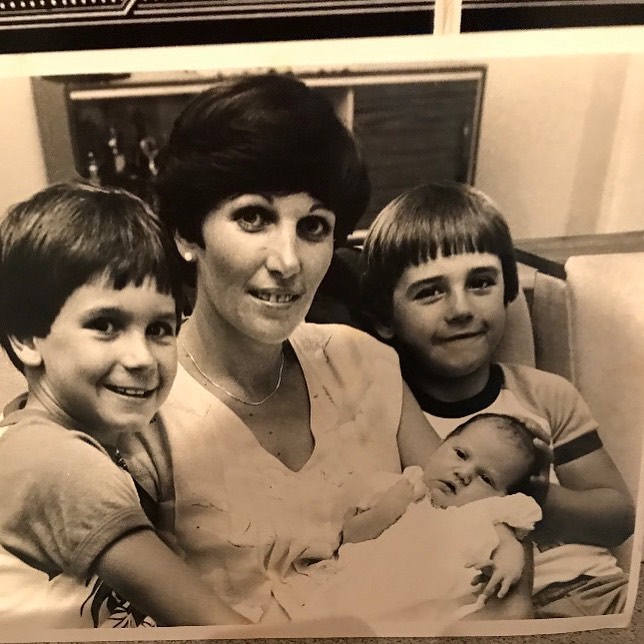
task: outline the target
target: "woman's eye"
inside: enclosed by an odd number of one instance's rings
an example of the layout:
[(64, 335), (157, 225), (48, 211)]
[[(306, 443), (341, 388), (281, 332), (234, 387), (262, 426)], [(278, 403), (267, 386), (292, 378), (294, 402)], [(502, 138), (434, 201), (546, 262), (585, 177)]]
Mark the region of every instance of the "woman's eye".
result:
[(163, 321), (162, 323), (161, 321), (150, 324), (147, 329), (147, 333), (149, 336), (157, 338), (174, 337), (176, 333), (176, 327), (172, 323)]
[(251, 206), (240, 209), (236, 213), (235, 218), (239, 226), (244, 230), (248, 232), (256, 232), (265, 228), (270, 222), (270, 215), (265, 209), (255, 206)]
[(298, 231), (303, 238), (312, 241), (320, 241), (325, 239), (332, 233), (333, 227), (326, 218), (319, 216), (308, 216), (301, 219), (298, 223)]

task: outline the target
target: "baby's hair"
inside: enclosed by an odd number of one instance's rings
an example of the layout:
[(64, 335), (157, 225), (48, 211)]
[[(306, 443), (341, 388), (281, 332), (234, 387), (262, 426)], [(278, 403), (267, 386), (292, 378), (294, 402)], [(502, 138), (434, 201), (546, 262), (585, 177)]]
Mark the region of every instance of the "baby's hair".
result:
[(62, 183), (47, 187), (24, 201), (12, 206), (0, 224), (0, 342), (17, 368), (22, 371), (23, 367), (10, 345), (9, 336), (20, 338), (45, 337), (68, 297), (80, 287), (104, 275), (117, 291), (129, 285), (139, 286), (147, 279), (152, 277), (159, 292), (170, 294), (175, 300), (179, 322), (183, 302), (178, 255), (173, 239), (147, 204), (132, 194), (116, 188), (101, 188), (80, 184)]
[(365, 241), (363, 254), (362, 294), (364, 309), (378, 321), (390, 322), (393, 292), (404, 271), (408, 268), (435, 259), (440, 255), (447, 257), (458, 254), (479, 252), (496, 255), (500, 259), (504, 280), (504, 304), (514, 300), (518, 293), (519, 283), (512, 239), (507, 223), (493, 201), (482, 192), (470, 186), (454, 182), (422, 184), (395, 198), (379, 213), (370, 228)]
[(526, 456), (530, 464), (525, 475), (508, 489), (508, 494), (522, 492), (526, 494), (530, 494), (530, 477), (538, 473), (539, 462), (533, 440), (534, 435), (519, 418), (509, 415), (497, 413), (480, 413), (470, 418), (458, 426), (450, 433), (449, 437), (457, 436), (470, 426), (482, 420), (490, 420), (494, 422), (496, 428), (504, 432), (505, 437)]

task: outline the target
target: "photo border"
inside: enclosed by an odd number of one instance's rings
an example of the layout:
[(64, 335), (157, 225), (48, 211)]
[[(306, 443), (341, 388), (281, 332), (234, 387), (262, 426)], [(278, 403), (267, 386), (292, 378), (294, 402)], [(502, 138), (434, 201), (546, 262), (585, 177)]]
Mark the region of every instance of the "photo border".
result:
[[(184, 69), (221, 69), (229, 71), (310, 66), (323, 67), (347, 65), (347, 58), (355, 65), (382, 64), (427, 64), (433, 62), (475, 62), (483, 58), (518, 56), (629, 53), (644, 53), (644, 27), (600, 28), (573, 30), (550, 30), (546, 32), (506, 32), (502, 34), (466, 34), (435, 37), (404, 37), (345, 40), (216, 45), (197, 47), (121, 50), (114, 52), (101, 51), (11, 55), (0, 56), (0, 77), (9, 77), (41, 75), (130, 71), (170, 71)], [(258, 638), (323, 637), (408, 637), (429, 636), (426, 632), (403, 631), (397, 624), (395, 630), (372, 633), (361, 631), (358, 625), (350, 621), (330, 627), (314, 625), (304, 633), (300, 625), (281, 625), (277, 629), (264, 626), (228, 627), (181, 627), (116, 631), (65, 630), (47, 632), (47, 641), (98, 641), (240, 639)], [(503, 635), (520, 635), (568, 633), (572, 631), (627, 627), (633, 609), (642, 554), (644, 465), (641, 461), (637, 520), (630, 574), (628, 603), (624, 615), (514, 622), (504, 622)], [(480, 623), (469, 625), (461, 622), (448, 635), (499, 635), (499, 622)], [(37, 641), (36, 634), (22, 633), (7, 640), (2, 633), (0, 640), (18, 642)]]

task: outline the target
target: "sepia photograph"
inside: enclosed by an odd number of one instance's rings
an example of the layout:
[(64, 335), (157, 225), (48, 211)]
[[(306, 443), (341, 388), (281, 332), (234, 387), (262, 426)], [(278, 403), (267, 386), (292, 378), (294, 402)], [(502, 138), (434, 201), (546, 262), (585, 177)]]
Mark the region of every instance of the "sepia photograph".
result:
[(13, 55), (0, 58), (0, 91), (3, 97), (0, 214), (0, 642), (545, 635), (615, 628), (632, 635), (642, 556), (642, 500), (644, 270), (644, 27), (609, 27), (541, 33), (469, 34)]

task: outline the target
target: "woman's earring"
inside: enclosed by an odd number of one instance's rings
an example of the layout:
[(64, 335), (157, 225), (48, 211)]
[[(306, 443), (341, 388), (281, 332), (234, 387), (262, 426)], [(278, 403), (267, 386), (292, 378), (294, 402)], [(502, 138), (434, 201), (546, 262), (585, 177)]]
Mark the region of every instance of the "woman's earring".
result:
[(189, 263), (193, 262), (195, 259), (195, 257), (193, 253), (189, 251), (186, 251), (183, 256), (184, 260)]

